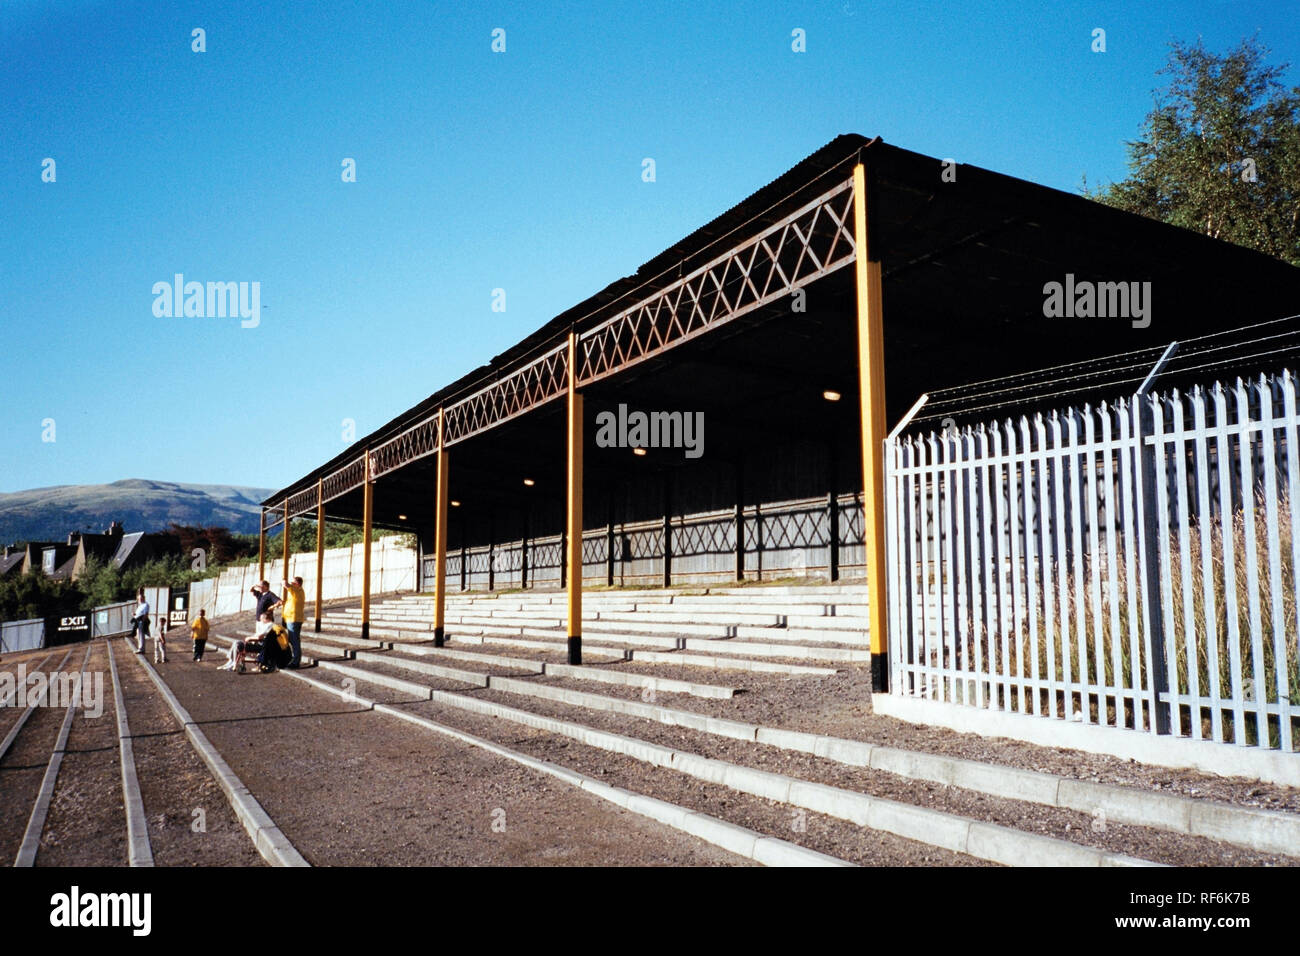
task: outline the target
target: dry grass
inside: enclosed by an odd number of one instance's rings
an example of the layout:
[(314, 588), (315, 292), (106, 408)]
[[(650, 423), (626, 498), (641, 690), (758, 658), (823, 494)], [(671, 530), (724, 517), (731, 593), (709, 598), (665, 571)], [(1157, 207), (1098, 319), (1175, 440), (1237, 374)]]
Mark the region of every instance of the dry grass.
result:
[[(1171, 533), (1160, 563), (1169, 570), (1169, 587), (1161, 589), (1161, 604), (1171, 611), (1165, 620), (1174, 649), (1175, 693), (1190, 694), (1189, 671), (1194, 668), (1198, 696), (1229, 698), (1235, 685), (1242, 686), (1247, 701), (1279, 702), (1277, 637), (1282, 649), (1281, 695), (1300, 705), (1300, 657), (1297, 653), (1296, 569), (1292, 549), (1294, 530), (1289, 500), (1282, 494), (1278, 506), (1278, 545), (1276, 557), (1270, 553), (1264, 498), (1256, 500), (1253, 534), (1248, 534), (1244, 511), (1236, 510), (1231, 520), (1232, 585), (1229, 591), (1222, 521), (1190, 522), (1184, 553), (1177, 531)], [(959, 665), (962, 651), (973, 668), (977, 641), (987, 669), (991, 651), (1001, 672), (1030, 677), (1036, 650), (1039, 678), (1064, 681), (1068, 664), (1071, 681), (1080, 681), (1078, 633), (1085, 635), (1084, 680), (1110, 688), (1149, 688), (1141, 610), (1143, 585), (1139, 568), (1117, 534), (1115, 568), (1106, 566), (1104, 530), (1098, 559), (1085, 555), (1037, 568), (1033, 597), (1037, 636), (1031, 635), (1026, 606), (1019, 630), (988, 629), (979, 603), (967, 617), (969, 640), (940, 652), (946, 666)], [(1074, 693), (1067, 704), (1064, 692), (1027, 690), (1035, 711), (1059, 714), (1086, 707), (1097, 722), (1104, 708), (1106, 723), (1140, 726), (1133, 701), (1112, 693), (1103, 695)], [(1192, 719), (1200, 720), (1205, 737), (1212, 733), (1212, 707), (1179, 706), (1179, 731), (1189, 733)], [(1256, 716), (1246, 709), (1241, 730), (1247, 744), (1259, 743), (1261, 736)], [(1226, 740), (1237, 740), (1232, 709), (1219, 708)], [(1278, 718), (1270, 715), (1264, 726), (1271, 747), (1281, 746)], [(1008, 706), (1022, 707), (1021, 690), (989, 686), (989, 694), (1011, 694)], [(1246, 561), (1248, 543), (1253, 549), (1258, 587), (1251, 588)], [(1003, 594), (1010, 591), (1010, 574), (1004, 570)], [(1002, 663), (1004, 636), (1010, 661)], [(1059, 593), (1063, 575), (1066, 594), (1063, 604)], [(1050, 612), (1052, 634), (1050, 643), (1046, 624)], [(1021, 602), (1027, 585), (1021, 575)], [(1252, 621), (1252, 590), (1257, 611)]]

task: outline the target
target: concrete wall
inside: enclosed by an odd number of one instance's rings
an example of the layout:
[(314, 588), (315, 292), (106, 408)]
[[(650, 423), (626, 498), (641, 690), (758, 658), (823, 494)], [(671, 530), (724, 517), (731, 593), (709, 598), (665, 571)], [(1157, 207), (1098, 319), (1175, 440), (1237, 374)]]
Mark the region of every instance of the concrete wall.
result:
[[(209, 618), (244, 612), (252, 613), (256, 603), (250, 591), (258, 579), (258, 566), (254, 563), (225, 570), (219, 577), (190, 584), (190, 619), (194, 620), (200, 608), (206, 609)], [(373, 540), (371, 554), (371, 593), (414, 590), (416, 586), (416, 551), (401, 545), (396, 535)], [(364, 550), (360, 543), (349, 547), (325, 550), (324, 557), (323, 596), (325, 600), (360, 596), (362, 590)], [(291, 554), (288, 577), (302, 576), (309, 605), (315, 600), (316, 553)], [(282, 581), (286, 578), (281, 558), (266, 564), (265, 575), (275, 593), (280, 594)]]

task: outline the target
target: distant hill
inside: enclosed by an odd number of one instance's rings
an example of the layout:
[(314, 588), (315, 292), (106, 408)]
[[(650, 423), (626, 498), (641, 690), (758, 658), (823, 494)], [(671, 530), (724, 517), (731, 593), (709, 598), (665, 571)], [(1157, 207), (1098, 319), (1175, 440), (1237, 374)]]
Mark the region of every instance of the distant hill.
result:
[(120, 521), (127, 532), (164, 530), (170, 523), (228, 527), (232, 532), (257, 533), (260, 502), (275, 490), (219, 485), (186, 484), (130, 478), (108, 484), (55, 486), (0, 494), (0, 544), (29, 540), (63, 540), (71, 530), (103, 532), (112, 520)]

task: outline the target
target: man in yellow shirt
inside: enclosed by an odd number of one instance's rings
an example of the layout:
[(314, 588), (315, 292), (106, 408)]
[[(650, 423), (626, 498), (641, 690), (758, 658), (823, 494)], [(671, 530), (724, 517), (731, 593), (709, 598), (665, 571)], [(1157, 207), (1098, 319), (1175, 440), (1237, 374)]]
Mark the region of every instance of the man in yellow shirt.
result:
[(199, 609), (199, 615), (191, 624), (193, 647), (193, 660), (201, 663), (209, 628), (209, 623), (207, 619), (205, 610)]
[(298, 669), (301, 660), (300, 641), (301, 630), (305, 617), (305, 607), (306, 603), (302, 577), (298, 576), (291, 582), (284, 582), (284, 598), (275, 606), (283, 608), (282, 615), (292, 648), (293, 659), (287, 666), (291, 669)]

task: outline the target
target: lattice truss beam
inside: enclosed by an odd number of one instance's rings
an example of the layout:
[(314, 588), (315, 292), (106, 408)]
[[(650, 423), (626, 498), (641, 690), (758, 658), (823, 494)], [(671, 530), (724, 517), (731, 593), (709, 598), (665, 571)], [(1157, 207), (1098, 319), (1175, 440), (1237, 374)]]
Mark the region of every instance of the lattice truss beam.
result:
[[(795, 290), (853, 263), (855, 255), (852, 181), (851, 177), (686, 275), (579, 335), (577, 381), (583, 387), (614, 375), (752, 311), (788, 296)], [(456, 444), (563, 396), (567, 392), (568, 358), (564, 342), (444, 409), (445, 444)], [(372, 480), (439, 450), (437, 412), (370, 451)], [(323, 498), (327, 502), (361, 486), (364, 481), (364, 456), (323, 478)], [(315, 509), (318, 495), (314, 486), (290, 495), (288, 511), (293, 516)], [(281, 505), (266, 512), (269, 526), (273, 510), (281, 521)]]

